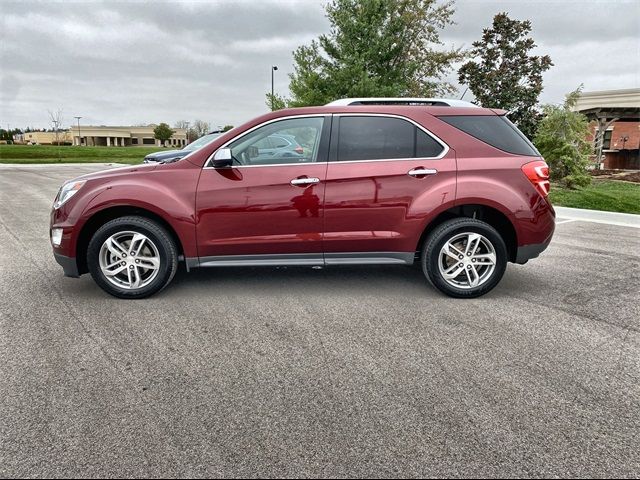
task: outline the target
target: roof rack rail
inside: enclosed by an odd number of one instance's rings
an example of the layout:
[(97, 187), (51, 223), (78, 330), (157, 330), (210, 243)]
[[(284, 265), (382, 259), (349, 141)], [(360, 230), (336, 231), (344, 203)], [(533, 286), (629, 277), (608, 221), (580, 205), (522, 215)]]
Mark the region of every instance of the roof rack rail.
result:
[(398, 105), (421, 106), (438, 106), (461, 107), (479, 107), (471, 102), (456, 99), (436, 98), (404, 98), (370, 97), (368, 98), (347, 98), (336, 100), (327, 104), (327, 106), (344, 106), (367, 105)]

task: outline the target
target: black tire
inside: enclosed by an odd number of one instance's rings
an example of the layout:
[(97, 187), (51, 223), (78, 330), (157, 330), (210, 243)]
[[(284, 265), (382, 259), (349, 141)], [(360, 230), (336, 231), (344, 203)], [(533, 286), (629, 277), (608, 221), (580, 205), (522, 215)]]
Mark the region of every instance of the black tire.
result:
[[(87, 253), (87, 264), (94, 281), (104, 290), (115, 297), (127, 299), (136, 299), (148, 297), (160, 291), (170, 283), (176, 273), (178, 265), (178, 251), (174, 240), (164, 227), (150, 219), (138, 216), (126, 216), (109, 221), (97, 230), (90, 241)], [(100, 252), (103, 245), (108, 238), (120, 232), (134, 232), (143, 234), (152, 242), (157, 249), (160, 263), (156, 276), (148, 284), (136, 289), (121, 288), (108, 281), (100, 266)]]
[[(425, 276), (434, 287), (449, 296), (456, 298), (474, 298), (484, 295), (494, 288), (500, 281), (505, 271), (508, 260), (508, 253), (504, 240), (495, 228), (484, 222), (472, 218), (460, 217), (445, 222), (434, 229), (427, 237), (422, 248), (421, 265)], [(492, 273), (488, 274), (485, 280), (476, 287), (460, 288), (447, 282), (440, 271), (440, 253), (446, 242), (463, 233), (477, 233), (481, 235), (490, 243), (494, 250), (496, 258), (495, 267)]]

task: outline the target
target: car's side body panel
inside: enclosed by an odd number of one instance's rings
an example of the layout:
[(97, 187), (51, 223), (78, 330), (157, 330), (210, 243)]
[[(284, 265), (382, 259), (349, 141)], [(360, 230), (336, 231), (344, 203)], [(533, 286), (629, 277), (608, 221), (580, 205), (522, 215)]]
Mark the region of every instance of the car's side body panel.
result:
[[(329, 253), (338, 252), (413, 252), (425, 225), (442, 210), (454, 205), (456, 193), (456, 181), (455, 152), (450, 149), (445, 157), (437, 160), (429, 159), (418, 159), (360, 162), (330, 162), (326, 181), (324, 250)], [(436, 170), (436, 174), (419, 177), (410, 177), (407, 172), (417, 168)]]
[[(159, 216), (170, 225), (180, 240), (185, 256), (197, 256), (194, 210), (195, 202), (195, 188), (201, 169), (187, 162), (182, 162), (163, 166), (159, 169), (155, 165), (136, 167), (130, 167), (102, 172), (85, 176), (87, 180), (87, 190), (82, 197), (84, 201), (78, 202), (73, 198), (59, 209), (52, 211), (51, 226), (63, 229), (63, 241), (59, 247), (53, 247), (56, 253), (70, 257), (76, 256), (78, 238), (85, 224), (95, 215), (107, 209), (119, 207), (129, 207), (142, 209)], [(140, 175), (141, 170), (145, 175)]]
[(301, 177), (318, 178), (322, 183), (326, 175), (327, 164), (323, 162), (277, 166), (227, 168), (218, 169), (204, 168), (198, 185), (197, 202), (197, 231), (199, 256), (279, 254), (284, 253), (322, 253), (323, 183), (304, 187), (291, 185), (291, 180)]

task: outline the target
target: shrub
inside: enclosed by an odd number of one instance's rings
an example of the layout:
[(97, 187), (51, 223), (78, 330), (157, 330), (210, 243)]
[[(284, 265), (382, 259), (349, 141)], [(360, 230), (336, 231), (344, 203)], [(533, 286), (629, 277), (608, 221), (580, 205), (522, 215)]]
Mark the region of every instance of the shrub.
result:
[(564, 105), (543, 105), (544, 116), (539, 125), (534, 139), (534, 143), (550, 167), (550, 176), (552, 181), (557, 181), (570, 188), (575, 188), (588, 185), (592, 179), (587, 171), (591, 149), (591, 144), (587, 141), (589, 130), (587, 118), (583, 115), (571, 110), (580, 94), (581, 86), (578, 89), (568, 94)]

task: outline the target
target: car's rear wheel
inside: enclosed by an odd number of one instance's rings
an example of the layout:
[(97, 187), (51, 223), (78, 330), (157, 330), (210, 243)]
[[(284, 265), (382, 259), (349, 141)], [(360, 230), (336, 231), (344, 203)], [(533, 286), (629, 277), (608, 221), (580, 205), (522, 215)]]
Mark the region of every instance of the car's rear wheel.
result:
[(98, 285), (110, 294), (120, 298), (144, 298), (158, 292), (169, 284), (177, 270), (178, 256), (176, 245), (170, 234), (161, 225), (147, 218), (135, 216), (126, 216), (109, 221), (96, 231), (88, 245), (87, 262), (90, 273)]
[(422, 251), (421, 264), (425, 275), (432, 285), (447, 295), (458, 298), (474, 298), (485, 294), (494, 288), (502, 278), (508, 261), (508, 255), (505, 243), (501, 236), (491, 225), (475, 219), (467, 218), (457, 218), (440, 224), (426, 239)]

